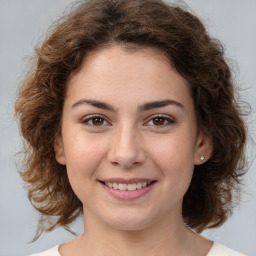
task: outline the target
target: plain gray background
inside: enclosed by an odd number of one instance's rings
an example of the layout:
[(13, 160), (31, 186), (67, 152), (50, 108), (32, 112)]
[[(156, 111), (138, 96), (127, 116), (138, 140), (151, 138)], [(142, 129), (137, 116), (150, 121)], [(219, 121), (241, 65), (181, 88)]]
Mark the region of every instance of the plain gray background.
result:
[[(41, 251), (73, 238), (73, 236), (62, 229), (58, 229), (50, 233), (42, 235), (40, 239), (33, 243), (28, 243), (33, 237), (37, 224), (38, 215), (28, 200), (16, 167), (15, 154), (21, 147), (21, 140), (16, 123), (13, 119), (13, 106), (17, 90), (17, 86), (24, 76), (27, 65), (27, 56), (32, 55), (34, 47), (43, 37), (44, 33), (50, 24), (58, 18), (68, 6), (71, 0), (0, 0), (0, 208), (0, 256), (22, 256)], [(256, 138), (255, 130), (256, 90), (255, 78), (256, 72), (255, 64), (256, 54), (256, 0), (187, 0), (185, 1), (195, 13), (201, 17), (211, 34), (221, 40), (226, 48), (226, 55), (234, 68), (235, 72), (234, 77), (243, 90), (242, 95), (251, 105), (252, 113), (248, 119), (249, 130), (252, 138)], [(251, 168), (245, 178), (245, 186), (243, 190), (242, 202), (235, 210), (233, 216), (220, 228), (202, 233), (210, 238), (242, 252), (250, 256), (256, 256), (256, 163), (252, 162)], [(82, 220), (80, 219), (74, 223), (73, 229), (79, 233), (83, 228)], [(247, 151), (251, 159), (255, 153), (255, 149), (251, 145)]]

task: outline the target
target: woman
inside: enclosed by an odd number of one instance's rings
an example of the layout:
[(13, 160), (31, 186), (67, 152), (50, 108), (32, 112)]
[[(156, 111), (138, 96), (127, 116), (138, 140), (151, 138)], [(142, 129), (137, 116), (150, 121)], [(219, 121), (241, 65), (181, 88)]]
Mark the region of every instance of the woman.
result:
[(233, 193), (237, 191), (240, 179), (245, 172), (244, 147), (246, 140), (246, 130), (239, 107), (235, 99), (230, 70), (225, 61), (221, 44), (209, 36), (200, 20), (184, 8), (169, 5), (159, 0), (95, 0), (83, 2), (58, 24), (50, 36), (37, 51), (37, 65), (23, 83), (15, 106), (16, 112), (19, 116), (22, 135), (26, 138), (23, 179), (28, 185), (29, 199), (41, 215), (37, 237), (44, 231), (49, 231), (58, 226), (67, 227), (81, 212), (84, 217), (84, 233), (70, 242), (59, 245), (39, 255), (140, 255), (145, 252), (150, 255), (243, 255), (198, 235), (204, 229), (221, 226), (232, 211)]

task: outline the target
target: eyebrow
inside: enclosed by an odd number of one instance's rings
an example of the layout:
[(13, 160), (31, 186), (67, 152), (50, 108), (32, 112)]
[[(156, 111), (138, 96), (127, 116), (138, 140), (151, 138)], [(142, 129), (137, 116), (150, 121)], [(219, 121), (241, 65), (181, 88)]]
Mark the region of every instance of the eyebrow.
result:
[[(182, 104), (176, 101), (168, 99), (164, 100), (156, 101), (154, 101), (142, 104), (143, 105), (139, 106), (139, 112), (148, 111), (152, 109), (165, 107), (166, 106), (173, 105), (183, 109), (184, 107)], [(72, 109), (77, 107), (81, 105), (87, 104), (97, 108), (114, 112), (115, 110), (115, 108), (109, 104), (102, 101), (89, 99), (80, 99), (80, 100), (76, 102), (72, 105)]]
[(172, 100), (168, 99), (166, 100), (156, 101), (145, 103), (141, 106), (139, 108), (140, 112), (147, 111), (152, 109), (159, 108), (171, 105), (174, 105), (178, 107), (183, 109), (185, 107), (180, 103), (179, 102)]
[(82, 99), (78, 101), (72, 105), (72, 108), (75, 108), (81, 105), (87, 104), (92, 106), (98, 108), (110, 111), (115, 111), (114, 107), (113, 107), (110, 105), (104, 102), (96, 100), (88, 99)]

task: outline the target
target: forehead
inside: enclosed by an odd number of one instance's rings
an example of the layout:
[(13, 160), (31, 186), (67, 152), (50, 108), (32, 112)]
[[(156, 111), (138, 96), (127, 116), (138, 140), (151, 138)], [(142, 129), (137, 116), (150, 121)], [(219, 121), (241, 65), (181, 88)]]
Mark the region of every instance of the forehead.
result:
[[(170, 69), (174, 68), (166, 53), (159, 49), (155, 47), (145, 47), (133, 45), (114, 45), (98, 48), (87, 53), (79, 69), (71, 75), (70, 82), (72, 83), (73, 80), (78, 78), (86, 72), (92, 71), (97, 68), (97, 72), (101, 70), (106, 70), (115, 72), (116, 69), (112, 68), (122, 68), (125, 72), (125, 68), (127, 68), (136, 65), (138, 68), (140, 63), (146, 61), (148, 68), (152, 62), (152, 65), (156, 65), (156, 63), (164, 65)], [(142, 65), (145, 66), (145, 63)]]
[(165, 97), (167, 95), (180, 98), (185, 97), (191, 97), (190, 87), (187, 81), (175, 70), (166, 56), (161, 50), (153, 48), (133, 49), (128, 49), (118, 46), (111, 46), (113, 47), (103, 48), (89, 53), (86, 57), (80, 69), (70, 80), (68, 90), (67, 97), (81, 97), (82, 95), (102, 98), (109, 97), (114, 101), (118, 101), (116, 97), (131, 100), (137, 99), (154, 100), (154, 98)]

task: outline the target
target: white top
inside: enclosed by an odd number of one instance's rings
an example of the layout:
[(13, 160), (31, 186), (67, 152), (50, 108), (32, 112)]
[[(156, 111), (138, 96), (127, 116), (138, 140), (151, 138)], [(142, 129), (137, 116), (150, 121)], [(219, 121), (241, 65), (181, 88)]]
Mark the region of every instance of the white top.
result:
[[(242, 254), (227, 247), (223, 245), (216, 242), (214, 242), (212, 247), (206, 256), (247, 256), (243, 254)], [(58, 250), (59, 246), (58, 244), (57, 246), (40, 253), (29, 255), (32, 256), (61, 256)]]

